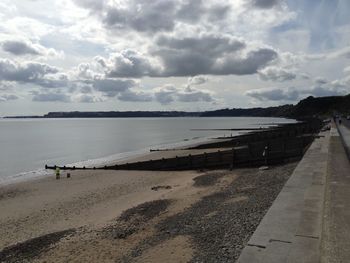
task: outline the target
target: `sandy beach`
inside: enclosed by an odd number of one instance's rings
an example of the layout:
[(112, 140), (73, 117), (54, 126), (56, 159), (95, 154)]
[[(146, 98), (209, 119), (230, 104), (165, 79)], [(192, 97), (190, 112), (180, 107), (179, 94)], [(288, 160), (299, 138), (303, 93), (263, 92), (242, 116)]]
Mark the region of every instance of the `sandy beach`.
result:
[[(271, 168), (263, 172), (255, 168), (230, 170), (166, 172), (142, 171), (73, 171), (70, 178), (66, 178), (64, 172), (60, 180), (56, 180), (54, 176), (0, 187), (0, 262), (7, 262), (204, 262), (231, 262), (237, 258), (244, 245), (292, 172), (296, 164), (292, 163)], [(146, 158), (155, 158), (163, 155), (182, 154), (179, 152), (154, 152)]]

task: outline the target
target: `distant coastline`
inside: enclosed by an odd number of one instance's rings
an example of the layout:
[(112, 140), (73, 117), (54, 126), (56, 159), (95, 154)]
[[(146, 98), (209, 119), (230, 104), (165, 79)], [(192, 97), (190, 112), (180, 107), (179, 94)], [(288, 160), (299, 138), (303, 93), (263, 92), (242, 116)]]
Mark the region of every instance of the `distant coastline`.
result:
[(29, 118), (138, 118), (143, 117), (147, 118), (166, 117), (273, 117), (296, 118), (315, 116), (330, 116), (335, 112), (350, 113), (350, 95), (345, 96), (336, 96), (315, 98), (311, 96), (304, 99), (295, 105), (289, 104), (273, 107), (269, 107), (263, 108), (259, 107), (253, 108), (241, 108), (223, 109), (199, 112), (173, 111), (95, 111), (89, 112), (83, 111), (61, 112), (50, 112), (44, 115), (38, 116), (25, 116), (5, 116), (4, 119)]

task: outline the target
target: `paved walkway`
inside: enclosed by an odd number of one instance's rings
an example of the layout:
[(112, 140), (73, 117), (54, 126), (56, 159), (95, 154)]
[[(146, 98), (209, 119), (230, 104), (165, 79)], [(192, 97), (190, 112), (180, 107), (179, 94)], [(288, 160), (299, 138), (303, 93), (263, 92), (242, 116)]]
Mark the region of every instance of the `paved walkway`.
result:
[(342, 125), (338, 128), (343, 137), (339, 136), (338, 130), (334, 127), (328, 132), (321, 133), (321, 138), (315, 140), (299, 164), (247, 244), (238, 260), (241, 263), (249, 263), (262, 262), (266, 263), (299, 262), (306, 262), (311, 263), (315, 262), (340, 263), (350, 262), (350, 163), (345, 151), (343, 143), (350, 149), (350, 129)]
[(324, 197), (330, 136), (330, 131), (319, 134), (324, 137), (316, 139), (310, 147), (267, 213), (244, 249), (237, 262), (244, 263), (262, 262), (266, 263), (303, 262), (319, 262), (320, 258), (320, 254)]
[[(333, 262), (350, 262), (350, 163), (346, 156), (342, 140), (338, 133), (336, 131), (330, 139), (329, 158), (328, 173), (326, 187), (326, 195), (323, 238), (322, 262), (332, 263)], [(343, 137), (343, 141), (348, 148), (350, 145), (350, 130), (342, 125), (338, 127)]]

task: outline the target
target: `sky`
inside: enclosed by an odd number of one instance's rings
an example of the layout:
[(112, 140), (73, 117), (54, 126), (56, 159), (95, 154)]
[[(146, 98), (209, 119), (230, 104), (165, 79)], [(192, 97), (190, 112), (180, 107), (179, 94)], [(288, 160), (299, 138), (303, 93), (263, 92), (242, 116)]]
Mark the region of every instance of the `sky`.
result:
[(143, 0), (1, 0), (0, 5), (0, 116), (45, 114), (50, 111), (113, 111), (136, 110), (171, 110), (200, 111), (224, 108), (264, 107), (295, 103), (308, 96), (346, 95), (350, 93), (350, 0)]

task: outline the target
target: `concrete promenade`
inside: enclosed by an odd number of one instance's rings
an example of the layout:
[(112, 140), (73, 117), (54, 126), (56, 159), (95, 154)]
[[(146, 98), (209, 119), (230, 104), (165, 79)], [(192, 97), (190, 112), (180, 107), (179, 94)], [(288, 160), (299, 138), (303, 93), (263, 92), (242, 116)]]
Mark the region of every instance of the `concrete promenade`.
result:
[(337, 130), (334, 126), (331, 131), (321, 132), (320, 137), (316, 139), (310, 147), (252, 236), (237, 262), (243, 263), (262, 262), (274, 263), (289, 262), (350, 262), (349, 250), (350, 246), (350, 190), (349, 186), (350, 180), (350, 166)]
[(342, 137), (335, 135), (330, 138), (330, 143), (328, 173), (326, 187), (326, 196), (325, 209), (322, 253), (322, 262), (350, 262), (350, 165), (349, 160), (346, 156), (344, 148), (350, 149), (350, 130), (342, 125), (338, 127)]

